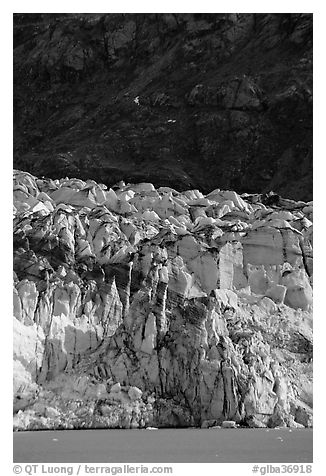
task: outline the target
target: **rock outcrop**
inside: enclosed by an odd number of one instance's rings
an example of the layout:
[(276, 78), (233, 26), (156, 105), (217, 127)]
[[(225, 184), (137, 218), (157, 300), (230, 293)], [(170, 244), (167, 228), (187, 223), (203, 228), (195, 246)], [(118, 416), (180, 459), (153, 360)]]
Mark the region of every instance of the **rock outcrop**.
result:
[(273, 190), (281, 195), (298, 200), (312, 200), (312, 66), (313, 62), (312, 39), (313, 15), (305, 13), (259, 14), (250, 13), (104, 14), (18, 14), (14, 14), (14, 168), (53, 178), (71, 176), (86, 179), (90, 177), (111, 187), (121, 179), (135, 183), (151, 181), (156, 187), (169, 186), (181, 190), (197, 188), (206, 193), (217, 187), (243, 192), (264, 193)]
[(15, 170), (14, 176), (14, 425), (16, 429), (60, 428), (134, 428), (172, 426), (215, 426), (228, 422), (256, 427), (312, 425), (312, 202), (296, 202), (273, 195), (239, 195), (232, 191), (216, 190), (205, 196), (197, 190), (178, 191), (167, 187), (156, 188), (150, 183), (128, 184), (122, 183), (111, 189), (92, 180), (38, 178), (28, 173)]

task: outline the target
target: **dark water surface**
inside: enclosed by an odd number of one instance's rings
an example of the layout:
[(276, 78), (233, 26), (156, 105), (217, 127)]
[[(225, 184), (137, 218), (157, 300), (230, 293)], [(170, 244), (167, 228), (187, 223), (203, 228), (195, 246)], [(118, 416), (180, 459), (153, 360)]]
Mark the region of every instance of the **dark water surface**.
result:
[(313, 434), (311, 429), (296, 430), (283, 429), (161, 429), (159, 430), (84, 430), (21, 432), (13, 434), (14, 463), (35, 463), (39, 462), (50, 463), (122, 463), (127, 462), (142, 463), (170, 462), (175, 463), (249, 463), (309, 463), (313, 461)]

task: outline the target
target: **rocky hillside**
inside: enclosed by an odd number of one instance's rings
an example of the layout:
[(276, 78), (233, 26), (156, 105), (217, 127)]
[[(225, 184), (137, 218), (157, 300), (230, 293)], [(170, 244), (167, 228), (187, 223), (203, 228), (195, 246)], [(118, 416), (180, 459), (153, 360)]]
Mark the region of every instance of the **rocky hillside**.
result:
[(274, 191), (284, 196), (298, 200), (312, 200), (312, 14), (15, 14), (14, 19), (14, 166), (39, 176), (56, 177), (73, 176), (86, 180), (90, 178), (110, 186), (122, 179), (131, 182), (151, 181), (155, 186), (170, 186), (178, 190), (198, 188), (206, 193), (217, 187), (250, 193)]
[(238, 194), (233, 191), (216, 189), (205, 195), (197, 190), (178, 191), (167, 187), (156, 188), (150, 183), (124, 184), (111, 188), (91, 180), (38, 178), (26, 172), (14, 171), (14, 429), (75, 428), (128, 428), (194, 426), (211, 427), (230, 421), (253, 427), (277, 426), (306, 427), (312, 424), (312, 203), (284, 199), (274, 194)]

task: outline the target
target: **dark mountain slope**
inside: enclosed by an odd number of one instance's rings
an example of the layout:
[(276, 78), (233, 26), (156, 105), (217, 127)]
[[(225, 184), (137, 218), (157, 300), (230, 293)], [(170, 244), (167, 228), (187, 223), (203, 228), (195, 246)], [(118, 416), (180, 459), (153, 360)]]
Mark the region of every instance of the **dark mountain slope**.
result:
[(312, 199), (312, 15), (306, 14), (14, 14), (14, 166), (34, 174), (55, 177), (64, 176), (88, 178), (110, 185), (121, 179), (132, 182), (151, 181), (157, 186), (169, 185), (177, 189), (199, 188), (207, 192), (217, 187), (242, 192), (264, 192), (271, 190), (292, 198), (307, 200)]

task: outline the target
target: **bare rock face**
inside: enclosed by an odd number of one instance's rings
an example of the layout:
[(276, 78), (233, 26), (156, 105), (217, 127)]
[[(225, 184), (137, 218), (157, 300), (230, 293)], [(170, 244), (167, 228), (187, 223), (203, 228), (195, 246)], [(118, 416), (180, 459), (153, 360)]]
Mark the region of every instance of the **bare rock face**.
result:
[[(313, 15), (308, 13), (163, 13), (35, 14), (14, 14), (14, 167), (53, 178), (71, 176), (85, 179), (91, 177), (109, 187), (121, 180), (137, 183), (151, 181), (156, 187), (167, 186), (178, 190), (199, 189), (207, 193), (217, 187), (241, 192), (262, 193), (273, 190), (283, 196), (305, 200), (312, 200), (312, 159)], [(63, 202), (78, 203), (81, 194), (62, 188)], [(222, 208), (214, 203), (210, 211), (218, 216)], [(124, 206), (124, 212), (135, 205), (117, 202), (115, 206)], [(160, 208), (161, 214), (170, 208), (165, 204)], [(226, 202), (223, 207), (230, 207), (232, 203)]]
[[(16, 429), (65, 428), (127, 428), (195, 426), (246, 425), (253, 427), (312, 425), (312, 204), (267, 196), (239, 195), (232, 191), (215, 190), (206, 196), (197, 190), (179, 192), (167, 187), (155, 188), (151, 183), (129, 184), (121, 183), (112, 190), (91, 180), (38, 178), (26, 172), (14, 171), (14, 425)], [(127, 33), (121, 32), (120, 42), (124, 43)]]

